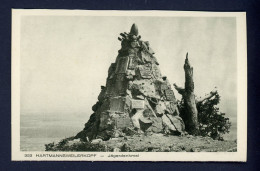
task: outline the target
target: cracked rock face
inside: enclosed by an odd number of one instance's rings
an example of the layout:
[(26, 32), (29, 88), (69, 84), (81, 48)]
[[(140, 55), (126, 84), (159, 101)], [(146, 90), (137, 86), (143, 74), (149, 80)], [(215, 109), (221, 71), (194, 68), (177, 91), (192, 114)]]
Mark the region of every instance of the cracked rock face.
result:
[(116, 132), (118, 136), (122, 136), (131, 130), (137, 133), (144, 132), (154, 132), (158, 133), (167, 130), (172, 130), (169, 132), (180, 132), (184, 131), (184, 125), (182, 120), (179, 116), (179, 112), (177, 106), (175, 96), (167, 77), (163, 77), (160, 71), (158, 62), (148, 41), (142, 41), (138, 31), (137, 25), (133, 24), (129, 33), (121, 33), (118, 39), (121, 43), (121, 48), (118, 52), (118, 55), (115, 62), (111, 64), (108, 70), (108, 74), (105, 86), (101, 86), (101, 91), (98, 97), (97, 103), (92, 107), (93, 113), (85, 126), (84, 130), (78, 133), (74, 138), (80, 138), (85, 141), (99, 138), (106, 140), (115, 136)]

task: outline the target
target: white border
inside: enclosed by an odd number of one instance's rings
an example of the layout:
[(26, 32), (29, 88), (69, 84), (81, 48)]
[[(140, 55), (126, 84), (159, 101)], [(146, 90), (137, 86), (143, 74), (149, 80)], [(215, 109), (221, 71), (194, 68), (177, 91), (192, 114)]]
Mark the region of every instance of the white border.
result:
[[(24, 161), (28, 160), (43, 161), (240, 161), (245, 162), (247, 159), (247, 65), (246, 32), (246, 12), (195, 12), (173, 11), (100, 11), (78, 10), (42, 10), (34, 9), (30, 10), (14, 9), (12, 11), (12, 109), (11, 123), (12, 125), (11, 139), (12, 145), (12, 152), (11, 159), (14, 161)], [(113, 152), (24, 152), (20, 151), (20, 23), (21, 17), (26, 15), (36, 15), (45, 16), (49, 15), (62, 16), (140, 16), (181, 17), (236, 17), (237, 31), (237, 66), (238, 70), (237, 75), (237, 117), (237, 152), (148, 152), (118, 152), (120, 153)], [(42, 157), (39, 155), (45, 155), (52, 154), (60, 154), (69, 155), (67, 154), (80, 155), (84, 153), (85, 157)], [(108, 157), (109, 154), (117, 155), (126, 154), (140, 155), (138, 157), (122, 157), (116, 158)], [(25, 154), (31, 154), (33, 157), (25, 157)]]

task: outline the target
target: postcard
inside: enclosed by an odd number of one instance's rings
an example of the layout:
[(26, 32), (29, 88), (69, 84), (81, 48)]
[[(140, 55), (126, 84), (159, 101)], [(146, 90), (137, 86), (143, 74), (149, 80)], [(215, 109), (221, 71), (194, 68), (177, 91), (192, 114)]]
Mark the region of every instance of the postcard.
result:
[(12, 135), (12, 161), (199, 161), (236, 161), (245, 162), (247, 158), (247, 60), (246, 37), (246, 12), (218, 12), (164, 11), (102, 11), (80, 10), (12, 9)]

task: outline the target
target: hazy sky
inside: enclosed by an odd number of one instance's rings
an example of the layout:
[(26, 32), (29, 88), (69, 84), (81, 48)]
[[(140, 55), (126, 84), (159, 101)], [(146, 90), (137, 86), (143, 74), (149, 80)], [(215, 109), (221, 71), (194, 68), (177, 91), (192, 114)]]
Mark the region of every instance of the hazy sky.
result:
[[(194, 69), (195, 93), (198, 96), (203, 96), (208, 93), (216, 86), (221, 96), (220, 109), (232, 118), (236, 118), (236, 94), (237, 90), (236, 85), (237, 74), (236, 61), (236, 18), (221, 17), (119, 17), (101, 17), (77, 16), (73, 17), (67, 16), (27, 16), (21, 18), (21, 114), (32, 113), (38, 114), (43, 113), (54, 113), (58, 115), (66, 113), (82, 113), (88, 115), (92, 114), (91, 107), (97, 101), (97, 97), (100, 91), (100, 86), (105, 84), (108, 69), (111, 63), (115, 61), (117, 55), (120, 48), (120, 43), (117, 38), (121, 32), (129, 32), (132, 24), (137, 23), (142, 40), (148, 41), (155, 52), (162, 74), (167, 76), (171, 84), (176, 83), (180, 86), (184, 86), (184, 73), (183, 66), (186, 52), (189, 52), (189, 59)], [(174, 89), (177, 99), (181, 98)]]

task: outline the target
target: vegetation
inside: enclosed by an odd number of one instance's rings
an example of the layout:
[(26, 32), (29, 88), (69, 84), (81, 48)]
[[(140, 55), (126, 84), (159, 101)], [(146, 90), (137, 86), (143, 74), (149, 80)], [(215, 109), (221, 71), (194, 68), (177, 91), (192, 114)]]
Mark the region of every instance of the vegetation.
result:
[(89, 142), (81, 142), (83, 141), (73, 143), (69, 143), (69, 141), (73, 141), (73, 138), (75, 137), (71, 137), (62, 140), (58, 143), (56, 145), (53, 141), (53, 143), (45, 144), (45, 151), (104, 151), (106, 150), (104, 145), (98, 144), (93, 144)]
[[(231, 123), (228, 118), (225, 117), (225, 113), (220, 112), (218, 107), (216, 106), (218, 105), (220, 101), (220, 97), (218, 93), (216, 91), (216, 94), (211, 98), (206, 100), (201, 103), (196, 104), (198, 112), (198, 117), (199, 129), (198, 134), (202, 136), (209, 136), (214, 139), (221, 140), (223, 140), (223, 134), (228, 133), (231, 126)], [(179, 102), (180, 114), (181, 118), (185, 110), (184, 105), (184, 101), (183, 100)]]

